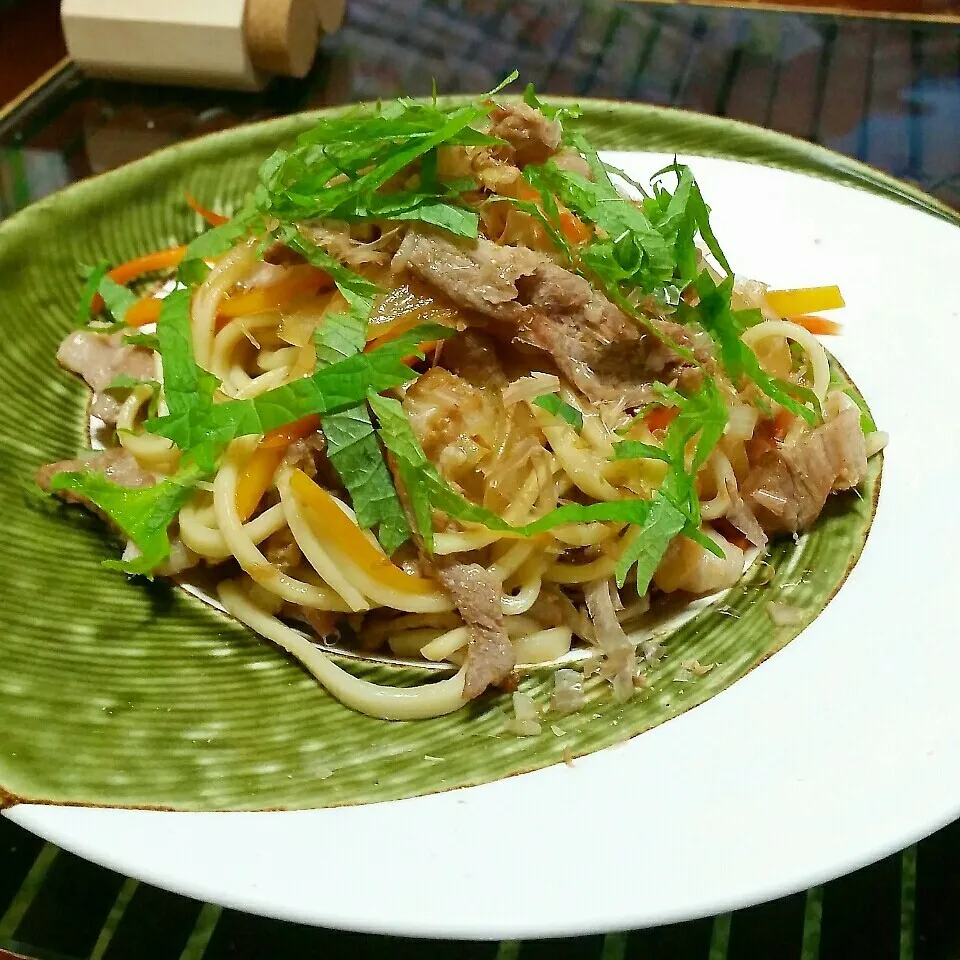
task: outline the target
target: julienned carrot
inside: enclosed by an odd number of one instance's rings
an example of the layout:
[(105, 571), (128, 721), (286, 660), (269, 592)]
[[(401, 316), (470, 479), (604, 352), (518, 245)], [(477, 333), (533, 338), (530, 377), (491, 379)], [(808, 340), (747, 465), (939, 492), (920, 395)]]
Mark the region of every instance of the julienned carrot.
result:
[(124, 320), (127, 325), (133, 327), (139, 327), (158, 321), (163, 300), (152, 297), (143, 297), (134, 303), (126, 312)]
[(235, 493), (236, 510), (244, 523), (254, 512), (263, 496), (269, 488), (274, 476), (291, 444), (315, 432), (320, 426), (320, 416), (310, 415), (266, 433), (246, 463), (239, 477)]
[(223, 215), (202, 206), (189, 192), (185, 192), (185, 197), (188, 204), (205, 221), (211, 226), (215, 227), (227, 222), (229, 218)]
[(560, 213), (560, 224), (561, 232), (567, 241), (576, 245), (585, 242), (591, 236), (591, 231), (581, 219), (570, 211), (564, 211)]
[(314, 433), (319, 429), (321, 421), (319, 415), (312, 414), (273, 430), (264, 435), (257, 447), (261, 449), (269, 449), (280, 448), (285, 450), (289, 445)]
[(512, 194), (516, 199), (527, 202), (539, 203), (542, 198), (539, 190), (538, 190), (523, 180), (519, 180), (511, 188)]
[(290, 481), (291, 488), (296, 498), (305, 509), (307, 519), (317, 532), (336, 543), (338, 548), (370, 576), (386, 588), (408, 594), (431, 594), (437, 591), (437, 583), (418, 575), (408, 573), (394, 563), (368, 539), (355, 523), (347, 516), (331, 495), (298, 469), (293, 471)]
[(838, 286), (831, 286), (812, 287), (783, 290), (766, 291), (766, 304), (781, 317), (790, 318), (845, 307), (845, 302)]
[(253, 514), (263, 496), (269, 488), (275, 474), (286, 454), (286, 447), (262, 448), (258, 446), (247, 461), (238, 479), (235, 494), (235, 506), (241, 521), (246, 522)]
[(298, 265), (289, 268), (288, 275), (276, 283), (266, 287), (250, 290), (222, 300), (218, 309), (218, 327), (221, 327), (235, 317), (277, 309), (301, 297), (333, 288), (333, 281), (325, 272), (309, 265)]
[[(559, 218), (559, 224), (560, 232), (568, 242), (576, 245), (586, 241), (591, 235), (591, 229), (573, 212), (561, 207)], [(523, 202), (541, 204), (542, 198), (540, 191), (522, 180), (510, 187), (510, 195)]]
[[(177, 246), (138, 257), (121, 264), (109, 271), (107, 275), (115, 282), (122, 285), (140, 277), (144, 274), (160, 270), (168, 269), (178, 266), (184, 257), (186, 250), (186, 246)], [(91, 303), (91, 312), (94, 316), (101, 311), (104, 305), (102, 299), (99, 295), (95, 295)]]
[(388, 342), (413, 329), (424, 322), (423, 311), (419, 309), (415, 309), (392, 320), (382, 323), (369, 325), (367, 331), (367, 345), (365, 349), (369, 350)]
[(784, 408), (781, 408), (774, 417), (770, 428), (773, 439), (781, 441), (785, 438), (791, 427), (796, 419), (796, 415)]
[(669, 407), (656, 407), (644, 416), (644, 420), (649, 430), (654, 431), (665, 429), (673, 421), (680, 412), (679, 407), (673, 406)]
[(842, 324), (817, 315), (802, 315), (789, 318), (791, 321), (803, 327), (811, 333), (818, 335), (839, 335), (842, 331)]

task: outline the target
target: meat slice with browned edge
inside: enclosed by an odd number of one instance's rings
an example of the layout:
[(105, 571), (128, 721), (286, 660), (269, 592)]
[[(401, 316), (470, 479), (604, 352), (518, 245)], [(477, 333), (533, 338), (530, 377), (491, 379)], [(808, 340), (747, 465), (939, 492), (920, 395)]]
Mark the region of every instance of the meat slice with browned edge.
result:
[(151, 380), (154, 376), (154, 360), (151, 352), (140, 347), (123, 343), (119, 333), (111, 335), (91, 330), (76, 330), (61, 343), (57, 353), (57, 361), (66, 369), (77, 374), (90, 386), (94, 393), (91, 409), (93, 414), (107, 423), (114, 424), (119, 414), (121, 403), (105, 391), (120, 374), (136, 380)]
[(436, 557), (434, 562), (440, 582), (449, 593), (470, 630), (470, 639), (465, 665), (464, 699), (473, 699), (489, 686), (503, 681), (511, 672), (515, 664), (513, 649), (505, 629), (501, 604), (502, 591), (500, 582), (484, 567), (476, 563), (468, 563)]
[(820, 514), (831, 492), (853, 488), (862, 481), (868, 471), (864, 436), (861, 428), (859, 411), (851, 406), (822, 425), (804, 434), (794, 443), (765, 453), (746, 477), (741, 495), (767, 533), (798, 532), (809, 528)]
[[(43, 466), (38, 470), (35, 478), (38, 485), (48, 492), (53, 477), (63, 472), (77, 472), (87, 469), (102, 473), (105, 478), (120, 486), (131, 488), (139, 488), (153, 485), (156, 481), (155, 476), (141, 468), (135, 458), (124, 448), (119, 447), (104, 451), (96, 451), (84, 457), (52, 463)], [(70, 502), (80, 503), (86, 506), (92, 506), (85, 498), (69, 490), (56, 491), (57, 496)]]
[(548, 119), (539, 111), (523, 103), (496, 106), (490, 114), (491, 124), (489, 131), (490, 135), (506, 141), (510, 149), (508, 158), (520, 168), (529, 163), (543, 163), (558, 151), (561, 140), (561, 128), (556, 122)]
[[(626, 406), (637, 406), (650, 400), (650, 382), (667, 378), (675, 371), (664, 372), (665, 365), (680, 362), (655, 336), (643, 331), (602, 294), (594, 290), (585, 279), (561, 267), (542, 254), (523, 247), (502, 246), (482, 238), (469, 244), (456, 242), (437, 234), (409, 231), (393, 262), (394, 271), (407, 270), (439, 290), (457, 304), (509, 325), (508, 335), (548, 353), (557, 367), (590, 401), (623, 400)], [(666, 333), (683, 347), (692, 346), (684, 329), (672, 323)], [(491, 333), (504, 335), (493, 326)]]

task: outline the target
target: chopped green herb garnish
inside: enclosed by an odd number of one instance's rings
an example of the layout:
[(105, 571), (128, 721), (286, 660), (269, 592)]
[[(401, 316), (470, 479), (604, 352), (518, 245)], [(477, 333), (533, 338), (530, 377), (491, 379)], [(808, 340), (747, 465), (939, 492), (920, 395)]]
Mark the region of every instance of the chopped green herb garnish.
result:
[(672, 503), (660, 495), (655, 495), (651, 502), (648, 515), (631, 538), (617, 564), (616, 570), (617, 584), (622, 587), (631, 568), (636, 566), (637, 591), (641, 595), (645, 593), (654, 574), (661, 563), (672, 541), (688, 524), (688, 517)]
[(102, 259), (95, 266), (86, 268), (83, 272), (84, 282), (81, 292), (76, 315), (76, 321), (78, 325), (86, 325), (92, 317), (92, 306), (94, 299), (97, 295), (101, 281), (105, 278), (109, 268), (109, 263)]
[(132, 488), (121, 486), (109, 480), (102, 474), (90, 469), (79, 472), (66, 472), (55, 475), (50, 485), (53, 491), (68, 490), (86, 498), (96, 505), (135, 545), (141, 554), (137, 558), (125, 561), (105, 561), (105, 566), (132, 574), (151, 576), (152, 572), (168, 558), (170, 551), (168, 529), (180, 510), (193, 493), (196, 482), (203, 477), (197, 467), (188, 467), (169, 478), (149, 487)]
[(499, 532), (508, 532), (527, 537), (546, 532), (564, 524), (609, 521), (643, 525), (650, 513), (651, 501), (643, 499), (631, 499), (597, 502), (589, 505), (567, 504), (556, 508), (537, 520), (523, 525), (513, 526), (491, 511), (469, 501), (447, 483), (426, 457), (398, 401), (369, 393), (368, 400), (378, 420), (378, 432), (384, 444), (396, 459), (406, 495), (411, 505), (420, 535), (428, 552), (433, 552), (432, 510), (437, 510), (463, 523), (480, 525)]
[(742, 318), (730, 307), (734, 280), (730, 275), (717, 285), (706, 270), (696, 278), (695, 287), (700, 297), (699, 306), (683, 311), (701, 325), (717, 344), (721, 361), (728, 375), (735, 380), (745, 376), (756, 384), (765, 395), (813, 426), (820, 416), (819, 402), (811, 390), (770, 375), (762, 368), (755, 354), (741, 339), (746, 327)]
[(576, 104), (554, 107), (545, 103), (538, 98), (533, 83), (528, 83), (524, 91), (523, 100), (529, 106), (539, 111), (548, 118), (560, 122), (567, 118), (574, 119), (579, 118), (582, 114), (581, 108)]
[[(669, 464), (667, 474), (652, 501), (651, 514), (620, 557), (615, 571), (618, 585), (622, 587), (633, 564), (637, 563), (637, 587), (639, 594), (646, 592), (653, 573), (659, 565), (673, 537), (681, 531), (715, 554), (720, 551), (714, 542), (700, 533), (700, 508), (695, 483), (696, 474), (722, 437), (728, 418), (727, 408), (713, 378), (706, 378), (700, 390), (688, 398), (661, 384), (657, 385), (664, 396), (681, 409), (668, 427), (661, 448), (632, 441), (622, 441), (614, 446), (614, 460), (634, 456), (663, 460)], [(691, 463), (687, 464), (688, 446), (696, 440)]]
[(558, 394), (553, 393), (542, 395), (534, 399), (533, 403), (555, 416), (559, 417), (579, 432), (583, 430), (583, 416), (581, 412), (571, 405), (562, 400)]
[(321, 247), (305, 238), (295, 226), (287, 225), (278, 232), (278, 239), (289, 248), (304, 257), (310, 264), (323, 270), (334, 280), (340, 290), (371, 301), (381, 291), (375, 284), (346, 267)]
[(616, 269), (613, 275), (607, 270), (602, 274), (605, 280), (613, 279), (649, 290), (673, 277), (674, 263), (668, 243), (640, 209), (617, 192), (601, 164), (602, 180), (590, 181), (578, 173), (559, 168), (549, 163), (525, 172), (526, 179), (543, 184), (583, 220), (598, 226), (609, 239), (592, 241), (581, 255), (585, 263), (593, 269), (612, 258)]
[(155, 334), (136, 333), (126, 335), (123, 339), (124, 344), (139, 346), (152, 350), (159, 351), (160, 349), (159, 340)]
[(293, 148), (278, 150), (264, 162), (259, 172), (260, 188), (252, 195), (256, 213), (288, 223), (324, 217), (343, 220), (370, 219), (419, 220), (463, 236), (476, 236), (476, 215), (445, 199), (443, 190), (430, 191), (422, 184), (406, 193), (378, 194), (379, 187), (442, 144), (494, 144), (498, 141), (471, 128), (493, 108), (487, 100), (496, 90), (472, 103), (452, 110), (404, 99), (379, 108), (374, 114), (355, 110), (339, 117), (322, 120), (299, 136)]
[[(663, 209), (662, 218), (656, 217), (657, 227), (668, 241), (672, 240), (678, 267), (676, 277), (683, 282), (690, 282), (696, 275), (698, 258), (694, 240), (698, 232), (707, 247), (729, 276), (733, 272), (711, 229), (709, 211), (689, 166), (682, 165), (675, 161), (654, 175), (654, 197), (644, 203), (646, 209)], [(669, 172), (677, 176), (677, 187), (672, 196), (656, 179)]]
[(654, 445), (632, 440), (624, 440), (613, 443), (613, 453), (610, 460), (639, 459), (652, 459), (670, 463), (670, 457), (663, 449)]
[(115, 282), (107, 274), (101, 278), (98, 288), (98, 292), (103, 300), (106, 308), (117, 324), (124, 324), (127, 310), (137, 301), (137, 297), (126, 287)]
[[(321, 426), (327, 441), (327, 453), (350, 496), (358, 524), (363, 529), (376, 528), (379, 541), (389, 556), (411, 536), (409, 526), (369, 415), (364, 398), (360, 403), (345, 410), (327, 414), (321, 418)], [(322, 369), (361, 352), (366, 344), (367, 324), (373, 301), (343, 286), (340, 291), (348, 303), (347, 311), (327, 316), (315, 336), (318, 367)]]
[(140, 380), (125, 374), (118, 374), (105, 389), (109, 392), (114, 391), (128, 392), (140, 386), (148, 387), (151, 392), (147, 416), (152, 417), (157, 417), (162, 387), (156, 380)]
[[(299, 379), (250, 399), (227, 401), (215, 404), (198, 403), (183, 411), (155, 419), (146, 421), (145, 427), (149, 432), (165, 436), (204, 465), (212, 467), (219, 452), (234, 438), (247, 435), (260, 435), (311, 414), (323, 414), (351, 407), (362, 401), (369, 390), (379, 392), (408, 382), (418, 376), (403, 361), (417, 352), (420, 343), (448, 338), (456, 333), (448, 327), (429, 323), (423, 324), (368, 352), (351, 356), (339, 362), (317, 370), (313, 375)], [(168, 362), (164, 346), (164, 365)]]

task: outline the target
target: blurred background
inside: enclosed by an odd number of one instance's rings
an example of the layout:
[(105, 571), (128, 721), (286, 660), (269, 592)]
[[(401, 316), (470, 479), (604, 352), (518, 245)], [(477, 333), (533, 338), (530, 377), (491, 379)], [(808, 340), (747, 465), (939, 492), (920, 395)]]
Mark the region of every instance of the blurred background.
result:
[(487, 89), (514, 67), (545, 92), (666, 104), (752, 122), (828, 146), (921, 185), (948, 203), (958, 203), (957, 152), (960, 134), (960, 63), (959, 0), (816, 0), (823, 13), (790, 0), (701, 4), (551, 0), (350, 0), (342, 28), (320, 38), (315, 63), (305, 78), (277, 77), (256, 93), (128, 83), (90, 79), (67, 60), (56, 0), (0, 0), (0, 104), (8, 103), (0, 120), (0, 213), (8, 212), (70, 181), (118, 165), (171, 142), (244, 121), (310, 107), (405, 93), (428, 94), (434, 77), (439, 90), (450, 93)]
[[(830, 147), (921, 186), (955, 207), (960, 201), (960, 0), (739, 0), (695, 4), (601, 0), (349, 0), (341, 26), (319, 34), (301, 78), (260, 71), (254, 91), (196, 86), (188, 71), (176, 82), (161, 84), (94, 77), (68, 56), (57, 0), (0, 0), (0, 219), (75, 180), (118, 166), (171, 143), (243, 122), (323, 105), (407, 94), (451, 93), (487, 90), (515, 67), (543, 93), (657, 103), (747, 121)], [(350, 956), (377, 958), (411, 955), (474, 960), (574, 960), (960, 960), (960, 825), (956, 824), (912, 848), (831, 884), (737, 913), (654, 930), (545, 943), (505, 944), (430, 944), (313, 930), (190, 901), (96, 867), (22, 831), (0, 816), (0, 959), (15, 954), (43, 960), (228, 960)], [(84, 56), (116, 56), (125, 46), (101, 24)], [(163, 0), (130, 0), (105, 6), (154, 11)], [(98, 0), (66, 0), (79, 17)], [(289, 0), (245, 0), (267, 11)], [(203, 19), (207, 5), (195, 2), (190, 17)], [(261, 61), (281, 66), (276, 51)], [(184, 0), (162, 2), (189, 10)]]

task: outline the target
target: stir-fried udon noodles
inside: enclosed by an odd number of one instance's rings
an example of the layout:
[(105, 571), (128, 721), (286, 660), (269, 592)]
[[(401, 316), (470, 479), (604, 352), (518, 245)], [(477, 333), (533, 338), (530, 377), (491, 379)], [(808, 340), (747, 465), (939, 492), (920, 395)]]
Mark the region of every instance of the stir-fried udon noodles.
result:
[[(812, 313), (843, 305), (836, 287), (775, 291), (735, 276), (710, 226), (709, 212), (690, 169), (675, 162), (643, 188), (603, 161), (576, 130), (575, 111), (550, 110), (529, 91), (524, 103), (496, 103), (495, 94), (453, 109), (407, 101), (322, 120), (264, 163), (257, 188), (230, 220), (192, 204), (215, 226), (187, 246), (90, 271), (85, 288), (85, 324), (65, 338), (57, 359), (91, 386), (101, 451), (43, 468), (39, 483), (104, 515), (128, 542), (117, 567), (131, 574), (175, 576), (202, 569), (227, 611), (300, 661), (332, 695), (356, 710), (387, 719), (420, 719), (454, 711), (492, 686), (510, 690), (522, 666), (560, 661), (576, 646), (591, 653), (576, 663), (610, 680), (612, 697), (629, 699), (663, 649), (629, 628), (666, 594), (709, 594), (734, 585), (771, 536), (798, 534), (814, 525), (831, 493), (857, 487), (883, 441), (833, 371), (819, 336), (838, 327)], [(412, 687), (380, 686), (349, 673), (324, 649), (324, 640), (372, 653), (450, 664), (450, 675)], [(555, 708), (576, 709), (583, 672), (558, 670)], [(154, 270), (178, 268), (139, 297), (125, 285)]]

